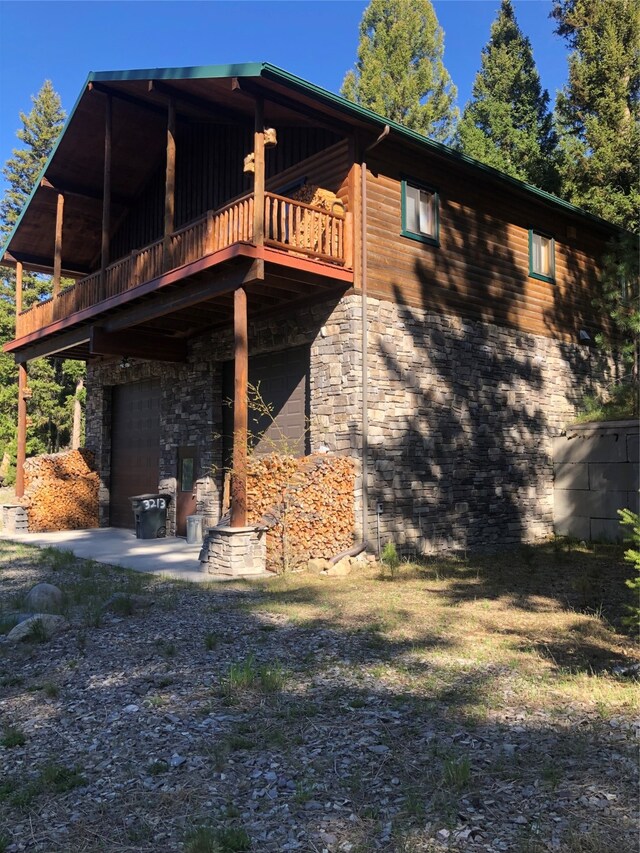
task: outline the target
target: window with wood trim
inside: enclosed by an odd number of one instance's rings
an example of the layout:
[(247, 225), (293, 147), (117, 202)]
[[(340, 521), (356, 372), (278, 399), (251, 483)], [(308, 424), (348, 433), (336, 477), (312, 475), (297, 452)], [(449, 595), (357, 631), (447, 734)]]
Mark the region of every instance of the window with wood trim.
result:
[(529, 275), (540, 280), (551, 282), (555, 282), (555, 242), (553, 237), (544, 233), (530, 229), (529, 234)]
[(414, 239), (434, 245), (439, 245), (439, 202), (438, 193), (433, 189), (410, 179), (402, 179), (402, 235)]

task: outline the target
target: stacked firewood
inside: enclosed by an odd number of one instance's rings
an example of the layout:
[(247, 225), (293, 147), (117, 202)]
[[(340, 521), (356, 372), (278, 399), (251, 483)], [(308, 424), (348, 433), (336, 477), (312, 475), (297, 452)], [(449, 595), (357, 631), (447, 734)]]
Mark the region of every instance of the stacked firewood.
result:
[(43, 455), (27, 459), (24, 466), (25, 478), (25, 494), (21, 502), (28, 509), (29, 527), (30, 532), (40, 532), (98, 527), (98, 501), (99, 475), (94, 469), (93, 455), (88, 451), (82, 449), (55, 454)]
[(263, 457), (254, 456), (249, 459), (247, 494), (250, 523), (263, 525), (269, 528), (267, 536), (267, 567), (273, 571), (288, 571), (305, 563), (312, 557), (328, 558), (352, 546), (354, 525), (354, 465), (350, 458), (321, 454), (298, 459), (274, 453)]

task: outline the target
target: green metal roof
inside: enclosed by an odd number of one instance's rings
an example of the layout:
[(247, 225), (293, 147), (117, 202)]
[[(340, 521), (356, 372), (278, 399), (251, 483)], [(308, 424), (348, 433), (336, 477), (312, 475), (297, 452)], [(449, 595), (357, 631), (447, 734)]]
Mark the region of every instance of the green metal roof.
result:
[(529, 194), (547, 203), (587, 219), (611, 232), (623, 230), (609, 222), (578, 207), (552, 194), (505, 174), (443, 144), (428, 138), (417, 132), (269, 63), (262, 62), (186, 67), (90, 72), (62, 131), (34, 186), (21, 214), (0, 250), (0, 259), (5, 252), (44, 176), (90, 82), (120, 82), (146, 80), (218, 79), (232, 77), (259, 77), (279, 83), (305, 94), (344, 113), (382, 128), (387, 125), (400, 137), (458, 163), (471, 167), (490, 178)]

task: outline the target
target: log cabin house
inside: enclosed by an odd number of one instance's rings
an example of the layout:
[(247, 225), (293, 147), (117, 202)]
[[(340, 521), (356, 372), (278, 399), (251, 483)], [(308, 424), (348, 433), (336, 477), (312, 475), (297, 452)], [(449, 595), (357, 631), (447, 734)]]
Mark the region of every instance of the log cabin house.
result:
[[(86, 446), (95, 452), (101, 477), (100, 516), (103, 526), (133, 527), (129, 495), (159, 491), (170, 492), (169, 531), (184, 534), (186, 516), (199, 511), (214, 525), (222, 512), (225, 465), (233, 470), (231, 526), (246, 524), (245, 462), (248, 442), (264, 449), (271, 433), (294, 443), (300, 454), (326, 449), (355, 458), (358, 473), (354, 495), (357, 539), (382, 537), (422, 552), (441, 547), (489, 547), (534, 539), (552, 532), (553, 502), (551, 444), (586, 392), (605, 375), (595, 353), (580, 340), (592, 336), (596, 321), (591, 303), (602, 253), (615, 228), (559, 199), (521, 183), (269, 64), (91, 73), (19, 221), (2, 249), (3, 262), (17, 268), (16, 339), (4, 347), (15, 356), (19, 371), (19, 480), (24, 460), (29, 360), (42, 355), (87, 360)], [(49, 300), (23, 307), (20, 283), (24, 268), (53, 274), (53, 294)], [(247, 382), (259, 387), (275, 422), (255, 431), (247, 400)]]

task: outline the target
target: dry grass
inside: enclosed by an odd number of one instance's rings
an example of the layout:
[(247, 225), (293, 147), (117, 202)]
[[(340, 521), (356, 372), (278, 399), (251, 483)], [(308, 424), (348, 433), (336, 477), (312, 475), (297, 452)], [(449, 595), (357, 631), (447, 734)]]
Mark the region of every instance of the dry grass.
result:
[(637, 700), (634, 686), (611, 675), (611, 668), (640, 661), (638, 645), (620, 627), (630, 595), (623, 582), (631, 571), (622, 559), (622, 549), (609, 546), (588, 547), (556, 542), (518, 553), (472, 558), (403, 563), (393, 579), (378, 567), (367, 567), (335, 582), (321, 576), (298, 574), (283, 576), (265, 586), (263, 598), (250, 607), (280, 613), (301, 626), (330, 628), (355, 635), (377, 652), (376, 672), (412, 691), (453, 688), (462, 678), (482, 677), (481, 703), (486, 712), (499, 711), (507, 693), (517, 689), (520, 704), (528, 711), (560, 709), (565, 702), (581, 703), (605, 716), (632, 711)]

